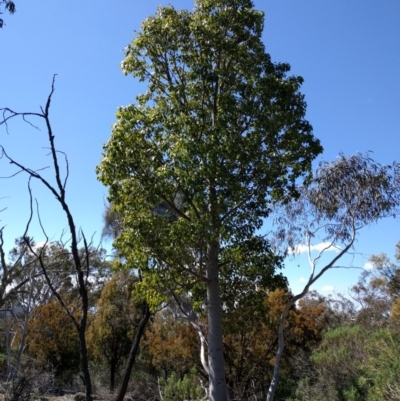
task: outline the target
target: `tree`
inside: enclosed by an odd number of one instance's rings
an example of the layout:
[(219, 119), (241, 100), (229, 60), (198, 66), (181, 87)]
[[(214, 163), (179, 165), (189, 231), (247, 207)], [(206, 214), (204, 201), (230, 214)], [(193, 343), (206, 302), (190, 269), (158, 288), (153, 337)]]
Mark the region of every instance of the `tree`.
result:
[[(141, 341), (144, 335), (146, 326), (149, 321), (152, 314), (148, 302), (137, 292), (138, 282), (142, 281), (142, 276), (136, 276), (135, 285), (132, 289), (133, 293), (131, 294), (135, 312), (140, 312), (140, 321), (137, 314), (134, 321), (135, 328), (128, 355), (122, 376), (122, 380), (116, 396), (115, 401), (122, 401), (124, 398), (128, 388), (128, 386), (136, 359), (139, 353), (139, 349)], [(103, 238), (114, 238), (119, 235), (122, 229), (122, 224), (119, 213), (115, 212), (111, 204), (108, 204), (103, 216), (104, 226), (102, 234)], [(121, 277), (124, 277), (127, 273), (123, 273), (127, 268), (125, 261), (116, 251), (115, 267), (119, 269)], [(131, 281), (133, 277), (128, 274), (127, 277), (130, 278), (128, 282), (133, 285)], [(129, 334), (133, 333), (131, 329)]]
[[(47, 301), (50, 296), (50, 291), (44, 283), (43, 275), (36, 257), (29, 250), (30, 246), (35, 247), (34, 242), (26, 237), (22, 237), (15, 241), (15, 246), (9, 253), (9, 262), (11, 265), (13, 274), (9, 276), (10, 270), (10, 266), (4, 265), (2, 278), (5, 282), (13, 276), (13, 280), (9, 282), (9, 288), (2, 301), (6, 306), (4, 319), (5, 325), (8, 373), (8, 379), (17, 379), (20, 375), (20, 369), (23, 353), (26, 347), (26, 341), (29, 319), (35, 307), (39, 304)], [(10, 336), (7, 314), (11, 315), (12, 319), (15, 323), (15, 327), (12, 340)], [(11, 359), (11, 351), (12, 345), (16, 352)], [(25, 243), (29, 240), (29, 246)]]
[[(227, 382), (232, 391), (234, 400), (264, 399), (267, 392), (267, 385), (272, 378), (275, 355), (278, 347), (277, 332), (280, 321), (280, 316), (291, 294), (284, 287), (273, 291), (261, 291), (263, 296), (262, 303), (256, 304), (245, 303), (229, 314), (224, 314), (224, 335), (225, 355), (227, 363)], [(327, 326), (325, 309), (323, 305), (303, 303), (299, 306), (293, 305), (288, 314), (288, 318), (286, 322), (285, 339), (287, 346), (282, 357), (282, 369), (285, 380), (279, 388), (279, 399), (287, 399), (291, 394), (295, 378), (292, 366), (292, 361), (297, 355), (300, 349), (308, 353), (317, 346), (322, 338), (322, 332)]]
[(56, 377), (59, 381), (64, 382), (70, 378), (72, 374), (79, 372), (79, 346), (74, 325), (57, 300), (54, 297), (50, 302), (37, 306), (34, 311), (29, 321), (27, 341), (28, 347), (28, 353), (38, 365), (43, 367), (49, 365), (55, 370)]
[[(279, 225), (277, 237), (283, 240), (285, 252), (289, 249), (295, 252), (298, 245), (306, 241), (311, 267), (311, 273), (302, 291), (289, 299), (282, 313), (278, 332), (279, 338), (279, 348), (277, 353), (273, 378), (268, 392), (267, 401), (273, 400), (279, 377), (279, 365), (281, 356), (284, 349), (284, 331), (287, 315), (291, 307), (298, 301), (306, 295), (310, 287), (329, 269), (340, 267), (336, 263), (351, 250), (360, 230), (382, 218), (397, 215), (400, 204), (400, 165), (395, 163), (391, 166), (382, 166), (373, 160), (367, 155), (356, 154), (349, 157), (340, 156), (338, 160), (332, 163), (322, 162), (309, 186), (299, 188), (300, 198), (283, 204), (276, 209), (277, 215), (276, 224)], [(331, 249), (336, 249), (338, 253), (318, 270), (318, 263), (325, 251)], [(322, 241), (326, 246), (318, 253), (316, 257), (312, 257), (312, 243), (316, 240)]]
[[(86, 392), (86, 401), (92, 401), (92, 387), (88, 361), (86, 341), (86, 329), (88, 321), (89, 303), (89, 279), (92, 266), (91, 259), (94, 249), (87, 241), (83, 231), (76, 228), (75, 221), (66, 198), (66, 189), (69, 173), (68, 159), (64, 153), (56, 149), (54, 134), (50, 119), (50, 107), (55, 88), (55, 76), (53, 76), (52, 86), (44, 108), (42, 107), (40, 112), (17, 112), (7, 107), (0, 109), (1, 115), (0, 126), (4, 126), (9, 133), (9, 125), (13, 119), (20, 118), (32, 127), (37, 128), (28, 119), (38, 119), (45, 127), (54, 176), (54, 184), (43, 175), (42, 169), (36, 170), (30, 168), (9, 155), (4, 147), (0, 145), (1, 157), (7, 161), (16, 168), (16, 172), (10, 178), (20, 173), (28, 175), (28, 190), (30, 198), (30, 217), (27, 224), (27, 233), (33, 216), (33, 198), (30, 184), (32, 180), (36, 180), (54, 196), (58, 205), (62, 210), (66, 219), (70, 239), (69, 244), (70, 250), (67, 254), (67, 262), (75, 278), (79, 300), (80, 313), (76, 315), (69, 309), (67, 304), (54, 286), (48, 274), (46, 263), (48, 248), (52, 246), (43, 226), (42, 230), (46, 243), (38, 249), (34, 249), (29, 238), (24, 236), (26, 246), (36, 259), (46, 280), (47, 284), (73, 323), (79, 339), (79, 344), (81, 368)], [(63, 176), (59, 158), (60, 154), (64, 156), (65, 166), (65, 175)], [(64, 260), (66, 255), (60, 255)], [(81, 249), (80, 242), (84, 243)]]
[[(4, 248), (4, 227), (0, 229), (0, 309), (4, 323), (5, 345), (7, 356), (7, 380), (19, 377), (19, 369), (22, 356), (25, 347), (28, 319), (35, 305), (42, 300), (46, 300), (50, 293), (43, 288), (43, 280), (42, 273), (35, 255), (30, 252), (30, 246), (35, 246), (34, 242), (27, 237), (28, 225), (23, 236), (15, 240), (15, 246), (10, 252), (7, 260)], [(18, 349), (14, 357), (12, 355), (11, 344), (16, 336), (19, 340)], [(10, 321), (14, 322), (17, 328), (14, 332), (10, 332)]]
[(97, 303), (97, 310), (89, 328), (88, 338), (89, 346), (94, 357), (99, 361), (105, 360), (109, 369), (110, 391), (113, 392), (115, 387), (115, 378), (126, 356), (129, 352), (132, 337), (136, 327), (136, 321), (138, 312), (132, 294), (137, 278), (124, 270), (115, 274), (106, 284)]
[(135, 332), (127, 358), (126, 364), (124, 370), (121, 384), (116, 397), (114, 401), (123, 401), (126, 393), (131, 375), (139, 350), (140, 343), (143, 336), (145, 328), (151, 316), (150, 308), (147, 302), (143, 301), (138, 305), (138, 309), (140, 308), (141, 312), (141, 316), (140, 320), (137, 325)]
[(193, 12), (175, 10), (172, 6), (159, 8), (156, 15), (147, 19), (142, 25), (142, 30), (126, 49), (126, 57), (122, 64), (123, 71), (148, 84), (147, 93), (137, 96), (137, 103), (119, 109), (111, 138), (104, 148), (104, 156), (97, 170), (99, 179), (109, 187), (109, 198), (116, 212), (122, 216), (123, 231), (114, 244), (131, 266), (140, 267), (143, 272), (142, 288), (154, 288), (152, 282), (162, 282), (164, 286), (189, 291), (194, 284), (206, 287), (208, 321), (208, 356), (210, 372), (210, 396), (212, 401), (226, 401), (227, 395), (224, 370), (219, 279), (221, 266), (228, 261), (220, 257), (224, 249), (231, 248), (237, 256), (246, 254), (248, 242), (261, 227), (274, 201), (297, 194), (295, 185), (298, 178), (309, 175), (312, 161), (322, 150), (320, 143), (313, 137), (311, 125), (305, 120), (306, 103), (299, 89), (303, 81), (301, 77), (287, 76), (289, 64), (273, 64), (261, 40), (264, 15), (254, 9), (251, 0), (197, 0)]
[(7, 260), (4, 248), (4, 234), (3, 236), (4, 227), (0, 229), (0, 269), (1, 273), (0, 278), (0, 308), (2, 308), (8, 303), (12, 302), (21, 293), (26, 292), (26, 288), (24, 288), (31, 279), (41, 275), (37, 268), (37, 258), (29, 252), (29, 246), (25, 245), (26, 232), (22, 238), (15, 240), (15, 247), (10, 251), (8, 260)]
[[(392, 260), (385, 254), (371, 255), (369, 262), (372, 268), (363, 270), (357, 283), (352, 287), (349, 293), (351, 300), (351, 308), (357, 313), (353, 313), (352, 321), (362, 326), (367, 329), (386, 328), (390, 326), (398, 329), (400, 321), (399, 317), (400, 295), (400, 265)], [(395, 258), (397, 262), (400, 258), (399, 251), (400, 244), (396, 244), (396, 251)]]

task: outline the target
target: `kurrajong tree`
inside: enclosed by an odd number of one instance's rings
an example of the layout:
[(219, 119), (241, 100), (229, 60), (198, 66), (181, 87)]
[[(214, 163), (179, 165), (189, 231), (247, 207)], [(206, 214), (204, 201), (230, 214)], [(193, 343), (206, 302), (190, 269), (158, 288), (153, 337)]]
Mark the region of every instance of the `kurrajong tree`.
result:
[(154, 281), (186, 291), (195, 283), (206, 287), (206, 305), (208, 316), (208, 357), (210, 376), (210, 400), (226, 401), (227, 397), (223, 352), (219, 279), (221, 266), (230, 262), (221, 256), (225, 248), (235, 250), (225, 254), (245, 257), (247, 248), (269, 214), (272, 202), (296, 194), (295, 183), (298, 178), (309, 175), (312, 161), (323, 149), (312, 133), (312, 127), (305, 119), (306, 103), (299, 89), (303, 81), (301, 77), (287, 75), (290, 68), (288, 64), (273, 63), (261, 40), (264, 18), (263, 13), (255, 10), (250, 0), (197, 0), (193, 12), (175, 10), (172, 6), (159, 8), (156, 15), (148, 18), (131, 44), (127, 46), (122, 68), (125, 74), (131, 74), (148, 85), (146, 93), (136, 96), (136, 103), (119, 109), (111, 138), (104, 148), (104, 156), (97, 170), (99, 178), (109, 189), (109, 199), (122, 218), (123, 230), (114, 245), (132, 267), (139, 267), (143, 274), (142, 287), (154, 295)]

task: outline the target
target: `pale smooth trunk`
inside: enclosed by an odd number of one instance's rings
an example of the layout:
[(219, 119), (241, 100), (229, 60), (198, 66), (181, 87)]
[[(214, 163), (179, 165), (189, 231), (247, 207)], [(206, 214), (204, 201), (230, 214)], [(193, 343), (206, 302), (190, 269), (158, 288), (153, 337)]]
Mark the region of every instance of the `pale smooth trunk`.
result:
[(284, 338), (284, 329), (288, 313), (293, 304), (296, 302), (296, 297), (292, 297), (287, 303), (281, 315), (279, 328), (278, 331), (278, 349), (275, 361), (274, 368), (273, 376), (271, 381), (267, 395), (266, 401), (273, 401), (276, 389), (278, 384), (280, 368), (280, 363), (281, 359), (284, 349), (285, 345)]
[(225, 373), (223, 351), (222, 325), (221, 306), (218, 272), (219, 268), (218, 263), (218, 244), (209, 245), (208, 254), (207, 276), (208, 280), (207, 289), (208, 313), (208, 348), (209, 370), (209, 389), (210, 401), (228, 401)]

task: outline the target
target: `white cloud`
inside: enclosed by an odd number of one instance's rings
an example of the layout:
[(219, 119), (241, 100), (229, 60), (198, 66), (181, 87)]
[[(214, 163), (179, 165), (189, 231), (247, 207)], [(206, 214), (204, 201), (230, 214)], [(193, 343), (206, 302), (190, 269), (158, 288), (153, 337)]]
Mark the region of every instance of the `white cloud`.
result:
[(322, 287), (322, 291), (333, 291), (334, 289), (334, 287), (330, 285), (327, 285)]
[[(313, 251), (318, 251), (320, 252), (324, 250), (325, 251), (331, 251), (338, 252), (338, 249), (341, 249), (336, 246), (331, 246), (333, 245), (329, 242), (323, 242), (310, 246), (310, 250)], [(293, 248), (289, 249), (289, 253), (292, 254), (300, 254), (308, 251), (309, 248), (308, 245), (298, 244), (300, 245), (297, 245)]]
[(363, 267), (365, 268), (363, 269), (373, 269), (374, 267), (374, 265), (370, 262), (366, 262)]
[(298, 280), (303, 283), (307, 281), (304, 277), (302, 277)]

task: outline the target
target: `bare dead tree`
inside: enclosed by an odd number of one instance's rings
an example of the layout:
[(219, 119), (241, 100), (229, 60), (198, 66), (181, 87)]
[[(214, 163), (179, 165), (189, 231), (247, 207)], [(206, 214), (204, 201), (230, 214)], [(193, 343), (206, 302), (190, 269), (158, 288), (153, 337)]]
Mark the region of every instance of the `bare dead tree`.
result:
[[(325, 162), (321, 163), (311, 184), (307, 187), (299, 188), (300, 198), (278, 206), (276, 210), (277, 216), (275, 223), (279, 227), (276, 238), (286, 251), (296, 252), (296, 246), (306, 243), (311, 271), (307, 281), (302, 291), (289, 299), (281, 315), (278, 333), (279, 344), (274, 367), (273, 379), (270, 384), (266, 400), (272, 401), (278, 384), (281, 357), (284, 349), (284, 332), (287, 315), (292, 305), (305, 296), (309, 290), (310, 286), (318, 280), (330, 269), (344, 267), (337, 264), (341, 258), (351, 250), (360, 230), (382, 218), (396, 215), (399, 211), (400, 201), (400, 165), (396, 163), (390, 166), (382, 166), (374, 161), (367, 155), (356, 154), (349, 157), (340, 156), (338, 160), (332, 163)], [(333, 249), (337, 252), (321, 269), (316, 266), (326, 252)], [(326, 245), (314, 258), (312, 254), (314, 241), (322, 242)]]
[[(70, 310), (51, 280), (46, 264), (46, 250), (50, 242), (42, 224), (38, 213), (39, 221), (46, 239), (45, 244), (39, 249), (34, 248), (26, 236), (26, 245), (37, 260), (48, 285), (52, 292), (72, 321), (77, 331), (79, 342), (81, 367), (86, 393), (86, 401), (92, 401), (92, 386), (88, 363), (88, 358), (85, 333), (87, 325), (89, 303), (88, 290), (88, 282), (91, 252), (90, 247), (82, 231), (78, 231), (72, 214), (66, 199), (66, 189), (69, 173), (68, 159), (64, 153), (57, 150), (55, 144), (55, 138), (50, 120), (50, 107), (55, 88), (55, 74), (52, 81), (51, 90), (44, 108), (39, 112), (17, 112), (8, 108), (0, 109), (2, 116), (0, 126), (4, 125), (8, 133), (8, 124), (11, 119), (19, 118), (36, 128), (28, 119), (37, 118), (45, 123), (55, 181), (55, 185), (51, 183), (42, 175), (41, 170), (34, 170), (19, 162), (8, 154), (0, 144), (1, 157), (6, 159), (10, 164), (15, 166), (18, 170), (16, 174), (21, 173), (27, 174), (30, 180), (38, 180), (53, 195), (63, 211), (68, 223), (68, 233), (70, 237), (70, 260), (74, 270), (79, 293), (80, 305), (79, 313), (74, 313)], [(60, 154), (64, 155), (66, 174), (62, 178), (59, 159)], [(31, 188), (28, 186), (31, 203), (31, 220), (33, 212), (33, 200)], [(83, 240), (83, 255), (79, 245)]]

